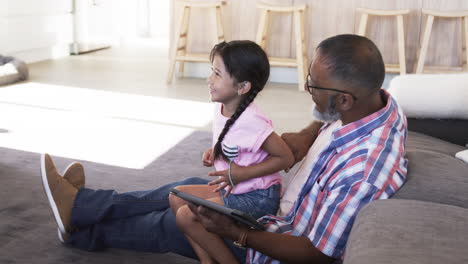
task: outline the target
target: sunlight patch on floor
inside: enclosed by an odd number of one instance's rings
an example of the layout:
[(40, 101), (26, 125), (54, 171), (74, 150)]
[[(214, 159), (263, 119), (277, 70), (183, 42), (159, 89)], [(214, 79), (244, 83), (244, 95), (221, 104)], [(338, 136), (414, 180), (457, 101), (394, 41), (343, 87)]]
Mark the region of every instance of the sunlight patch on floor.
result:
[(32, 83), (25, 83), (0, 89), (0, 128), (6, 132), (0, 133), (0, 147), (40, 153), (48, 153), (53, 155), (136, 169), (142, 169), (195, 130), (207, 125), (212, 120), (213, 104), (173, 99), (134, 95), (71, 87)]

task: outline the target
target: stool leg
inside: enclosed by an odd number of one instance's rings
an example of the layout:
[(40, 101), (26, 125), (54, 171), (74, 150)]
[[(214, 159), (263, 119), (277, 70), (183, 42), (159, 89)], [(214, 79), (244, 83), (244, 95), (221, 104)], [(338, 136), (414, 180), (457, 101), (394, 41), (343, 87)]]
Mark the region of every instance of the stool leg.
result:
[[(189, 23), (191, 11), (191, 7), (186, 7), (184, 14), (183, 22), (183, 26), (181, 29), (181, 37), (184, 41), (183, 47), (179, 48), (179, 53), (182, 57), (186, 54), (188, 42), (189, 28)], [(184, 65), (185, 61), (183, 60), (179, 60), (179, 69), (177, 78), (181, 78), (183, 77), (184, 69)]]
[(416, 73), (423, 73), (423, 70), (427, 51), (429, 44), (430, 37), (432, 29), (433, 22), (434, 20), (434, 16), (430, 15), (428, 15), (424, 32), (423, 39), (420, 49), (419, 58), (417, 64)]
[(256, 38), (256, 43), (265, 50), (266, 50), (266, 38), (268, 23), (268, 10), (264, 9), (262, 9), (260, 16), (259, 25)]
[(188, 19), (189, 7), (185, 6), (183, 6), (183, 12), (181, 22), (179, 26), (176, 30), (174, 38), (174, 48), (171, 50), (169, 68), (167, 78), (167, 82), (169, 85), (172, 81), (176, 62), (176, 58), (179, 53), (180, 50), (186, 48), (186, 43), (185, 43), (181, 46), (182, 42), (182, 38), (187, 37), (185, 36), (181, 36), (181, 35), (184, 30), (186, 21), (186, 19), (188, 23)]
[(224, 28), (222, 20), (222, 16), (221, 7), (218, 6), (216, 9), (217, 30), (216, 36), (217, 34), (217, 40), (216, 44), (221, 43), (219, 42), (225, 41), (224, 30)]
[(366, 32), (367, 21), (368, 19), (368, 14), (366, 13), (362, 13), (360, 21), (360, 23), (358, 31), (358, 35), (363, 36), (365, 36)]
[(307, 60), (305, 46), (304, 18), (304, 11), (294, 11), (293, 15), (294, 19), (295, 38), (296, 44), (296, 59), (297, 63), (298, 79), (299, 91), (305, 91), (304, 87), (307, 68)]
[(404, 32), (403, 21), (403, 16), (398, 14), (397, 19), (397, 26), (398, 40), (399, 60), (400, 75), (402, 75), (406, 74), (406, 67), (405, 48)]
[(466, 16), (462, 18), (462, 56), (465, 55), (462, 58), (462, 70), (468, 71), (468, 16)]
[(209, 9), (210, 11), (211, 13), (212, 11), (213, 16), (210, 17), (214, 20), (212, 20), (211, 25), (213, 25), (215, 30), (214, 29), (213, 36), (213, 45), (215, 45), (219, 43), (218, 38), (218, 27), (219, 27), (218, 23), (217, 12), (217, 8), (215, 7)]

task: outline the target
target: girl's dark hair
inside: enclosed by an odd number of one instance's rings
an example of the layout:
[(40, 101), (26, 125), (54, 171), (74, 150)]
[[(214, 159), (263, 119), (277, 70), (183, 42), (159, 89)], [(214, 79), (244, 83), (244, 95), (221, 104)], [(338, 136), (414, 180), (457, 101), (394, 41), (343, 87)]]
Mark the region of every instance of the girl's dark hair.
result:
[(227, 120), (225, 125), (219, 136), (214, 148), (214, 158), (217, 159), (221, 157), (227, 159), (222, 152), (221, 144), (225, 136), (228, 132), (230, 128), (263, 88), (268, 80), (270, 72), (270, 65), (266, 54), (261, 47), (254, 42), (247, 40), (237, 40), (239, 41), (224, 42), (224, 41), (214, 46), (210, 54), (210, 59), (212, 63), (216, 55), (221, 57), (227, 72), (234, 79), (237, 84), (245, 81), (250, 82), (251, 88), (249, 92), (243, 95), (241, 100), (234, 114)]

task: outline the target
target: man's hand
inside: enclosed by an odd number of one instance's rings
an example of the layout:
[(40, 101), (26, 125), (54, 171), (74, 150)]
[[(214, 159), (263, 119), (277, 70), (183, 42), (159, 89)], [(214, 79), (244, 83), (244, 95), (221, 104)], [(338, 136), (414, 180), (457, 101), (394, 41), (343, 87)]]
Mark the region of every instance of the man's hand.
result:
[(192, 203), (187, 203), (187, 205), (207, 231), (214, 233), (232, 240), (236, 240), (241, 232), (243, 227), (238, 226), (233, 220), (226, 216), (202, 206), (198, 206)]
[(312, 140), (306, 135), (299, 133), (285, 133), (281, 135), (282, 139), (284, 140), (291, 150), (294, 156), (294, 161), (293, 165), (289, 168), (285, 169), (285, 172), (289, 172), (290, 169), (297, 163), (303, 159), (307, 153), (309, 149), (312, 144), (312, 142), (307, 142)]
[(207, 167), (212, 167), (214, 163), (213, 148), (209, 148), (203, 153), (202, 158), (203, 165)]
[(295, 161), (293, 165), (289, 168), (284, 171), (288, 172), (296, 163), (300, 161), (305, 157), (313, 143), (318, 136), (318, 132), (323, 123), (319, 122), (314, 122), (310, 125), (304, 129), (300, 132), (296, 133), (285, 133), (280, 136), (286, 143), (291, 150), (294, 156)]

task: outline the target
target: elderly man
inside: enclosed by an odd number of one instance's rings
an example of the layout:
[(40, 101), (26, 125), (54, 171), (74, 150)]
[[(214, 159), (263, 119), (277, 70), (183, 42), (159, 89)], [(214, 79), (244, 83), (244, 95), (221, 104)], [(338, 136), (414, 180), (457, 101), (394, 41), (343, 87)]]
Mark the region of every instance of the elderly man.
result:
[[(388, 93), (381, 89), (385, 74), (383, 60), (376, 46), (366, 38), (354, 35), (339, 35), (320, 42), (308, 73), (306, 87), (315, 103), (314, 116), (324, 123), (314, 123), (299, 133), (286, 133), (283, 137), (295, 154), (296, 161), (303, 160), (283, 196), (277, 216), (265, 216), (260, 219), (267, 227), (266, 231), (252, 230), (204, 207), (189, 206), (207, 230), (225, 237), (236, 258), (225, 262), (272, 263), (282, 262), (295, 263), (330, 263), (343, 257), (348, 237), (356, 215), (362, 207), (373, 200), (390, 198), (405, 181), (407, 162), (405, 158), (406, 118), (397, 104)], [(167, 201), (168, 192), (171, 187), (183, 184), (205, 184), (208, 180), (192, 178), (150, 191), (118, 194), (114, 191), (92, 190), (83, 187), (84, 177), (82, 166), (75, 163), (62, 177), (57, 172), (50, 157), (43, 156), (43, 174), (47, 179), (45, 187), (59, 227), (59, 236), (65, 243), (89, 250), (113, 247), (160, 252), (170, 251), (191, 257), (195, 256), (185, 238), (178, 229)], [(240, 248), (232, 246), (231, 241), (235, 241)]]

